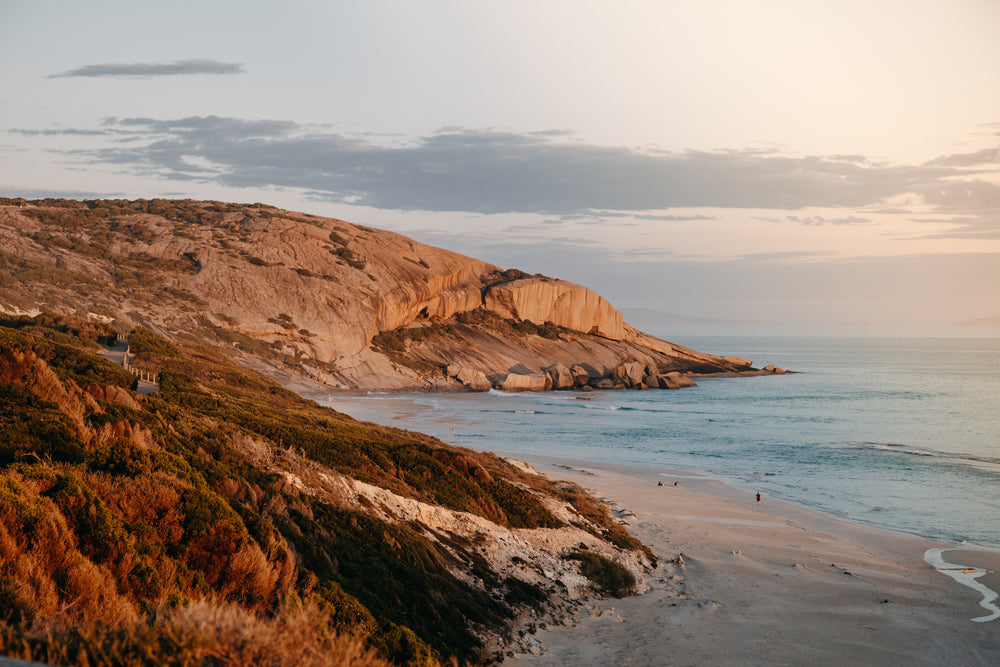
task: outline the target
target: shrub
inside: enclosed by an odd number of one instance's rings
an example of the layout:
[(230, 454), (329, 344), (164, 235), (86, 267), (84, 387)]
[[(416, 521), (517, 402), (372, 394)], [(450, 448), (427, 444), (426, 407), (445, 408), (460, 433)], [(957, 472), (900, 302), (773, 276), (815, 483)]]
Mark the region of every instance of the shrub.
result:
[(563, 556), (563, 559), (580, 561), (580, 573), (592, 582), (597, 590), (615, 597), (621, 598), (634, 592), (635, 584), (635, 579), (631, 572), (619, 564), (595, 553), (587, 551), (577, 551)]
[(413, 631), (406, 627), (393, 624), (391, 630), (379, 637), (373, 644), (379, 649), (379, 653), (395, 664), (410, 665), (414, 667), (432, 667), (439, 664), (439, 657), (437, 653), (417, 636)]
[(178, 356), (179, 351), (175, 345), (145, 327), (136, 327), (129, 335), (129, 349), (132, 356), (143, 361), (150, 361), (158, 358)]
[(536, 605), (543, 603), (548, 597), (547, 593), (539, 586), (535, 584), (528, 583), (514, 577), (508, 577), (504, 580), (503, 585), (506, 590), (504, 597), (505, 601), (511, 605), (517, 606), (525, 604)]
[(58, 461), (81, 462), (86, 455), (86, 451), (75, 430), (72, 420), (61, 412), (57, 403), (40, 399), (18, 383), (0, 383), (0, 464), (7, 464), (22, 460), (44, 456)]
[(118, 628), (96, 625), (69, 628), (42, 625), (27, 631), (0, 624), (0, 654), (48, 664), (143, 665), (266, 665), (277, 667), (391, 667), (358, 639), (339, 636), (328, 628), (326, 616), (314, 605), (287, 606), (272, 617), (259, 615), (234, 605), (205, 601), (197, 601), (171, 609), (165, 608)]

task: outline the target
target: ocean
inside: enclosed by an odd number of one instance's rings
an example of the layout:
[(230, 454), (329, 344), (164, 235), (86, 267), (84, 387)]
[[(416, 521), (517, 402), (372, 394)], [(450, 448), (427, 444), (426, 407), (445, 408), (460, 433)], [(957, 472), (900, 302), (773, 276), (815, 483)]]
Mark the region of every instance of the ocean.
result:
[(738, 488), (818, 509), (836, 517), (955, 544), (1000, 548), (1000, 339), (685, 337), (675, 342), (701, 351), (751, 358), (757, 368), (770, 363), (797, 372), (782, 376), (698, 379), (699, 387), (674, 391), (620, 391), (527, 393), (381, 394), (321, 401), (356, 418), (431, 434), (445, 441), (508, 456), (539, 455), (577, 460), (673, 469), (712, 476)]

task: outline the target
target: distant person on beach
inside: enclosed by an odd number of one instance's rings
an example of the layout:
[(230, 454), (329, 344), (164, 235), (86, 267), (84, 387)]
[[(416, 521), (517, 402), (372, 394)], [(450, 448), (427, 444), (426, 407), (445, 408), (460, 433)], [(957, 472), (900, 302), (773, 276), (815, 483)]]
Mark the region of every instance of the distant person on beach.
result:
[(677, 481), (675, 481), (674, 484), (675, 487), (679, 485), (679, 482)]
[(662, 480), (657, 483), (659, 484), (657, 485), (662, 487), (664, 485)]
[(758, 505), (761, 505), (762, 503), (761, 495), (758, 491), (756, 494), (756, 500)]

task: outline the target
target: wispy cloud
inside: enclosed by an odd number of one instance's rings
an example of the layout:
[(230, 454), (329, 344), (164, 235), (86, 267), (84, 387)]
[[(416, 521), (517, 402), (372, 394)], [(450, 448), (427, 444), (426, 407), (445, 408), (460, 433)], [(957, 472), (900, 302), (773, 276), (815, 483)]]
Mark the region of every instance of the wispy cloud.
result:
[(995, 165), (1000, 164), (1000, 147), (994, 147), (972, 152), (941, 156), (929, 161), (925, 164), (931, 166), (950, 166), (969, 167)]
[(581, 221), (586, 223), (593, 222), (600, 222), (607, 219), (622, 218), (628, 217), (639, 220), (675, 222), (683, 222), (713, 220), (718, 219), (714, 216), (708, 216), (701, 214), (676, 214), (654, 213), (636, 213), (629, 211), (599, 210), (592, 210), (562, 215), (558, 222)]
[(776, 261), (789, 262), (803, 260), (810, 260), (818, 258), (831, 257), (835, 256), (835, 253), (822, 251), (778, 251), (774, 252), (751, 253), (742, 256), (741, 260), (755, 262), (764, 261), (771, 262)]
[(108, 63), (88, 65), (64, 72), (51, 75), (47, 78), (90, 77), (133, 78), (146, 78), (163, 76), (194, 75), (208, 74), (213, 75), (228, 75), (245, 73), (244, 65), (240, 63), (224, 63), (209, 59), (187, 59), (166, 63)]
[(873, 221), (868, 218), (864, 218), (856, 216), (850, 216), (834, 218), (827, 218), (820, 216), (804, 216), (790, 215), (786, 216), (787, 220), (809, 226), (816, 226), (828, 224), (839, 225), (851, 225), (866, 224)]
[[(763, 150), (652, 152), (584, 143), (562, 131), (522, 133), (452, 128), (406, 141), (340, 134), (327, 128), (288, 121), (195, 116), (181, 119), (109, 118), (98, 129), (58, 130), (62, 134), (109, 134), (106, 146), (65, 152), (81, 161), (114, 164), (130, 171), (169, 180), (209, 182), (232, 187), (284, 187), (300, 189), (324, 200), (387, 209), (451, 212), (543, 214), (566, 220), (629, 217), (667, 222), (708, 220), (711, 209), (730, 208), (795, 211), (809, 207), (843, 209), (844, 215), (763, 214), (763, 220), (810, 225), (862, 225), (873, 221), (862, 212), (885, 210), (888, 202), (905, 195), (940, 213), (971, 216), (978, 221), (961, 234), (1000, 238), (1000, 185), (975, 176), (993, 153), (981, 150), (962, 159), (952, 156), (919, 165), (890, 165), (853, 155), (796, 157)], [(13, 130), (22, 134), (49, 131)]]

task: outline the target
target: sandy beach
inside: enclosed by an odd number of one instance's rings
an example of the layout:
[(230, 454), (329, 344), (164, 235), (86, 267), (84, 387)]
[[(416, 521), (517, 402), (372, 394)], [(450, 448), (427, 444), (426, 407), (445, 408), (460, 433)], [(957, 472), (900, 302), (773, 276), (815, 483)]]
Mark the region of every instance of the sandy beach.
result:
[[(768, 498), (759, 506), (752, 491), (737, 490), (710, 478), (684, 473), (537, 458), (528, 461), (539, 471), (553, 478), (573, 480), (604, 500), (629, 523), (630, 531), (651, 547), (661, 561), (643, 594), (624, 599), (587, 601), (573, 627), (549, 627), (534, 634), (538, 655), (517, 655), (517, 664), (539, 665), (1000, 665), (1000, 620), (972, 621), (991, 616), (989, 593), (1000, 589), (1000, 553), (965, 549), (843, 521), (795, 505)], [(924, 558), (929, 549), (945, 549), (940, 556), (987, 592), (977, 591), (931, 566)], [(993, 570), (972, 580), (972, 567)]]

